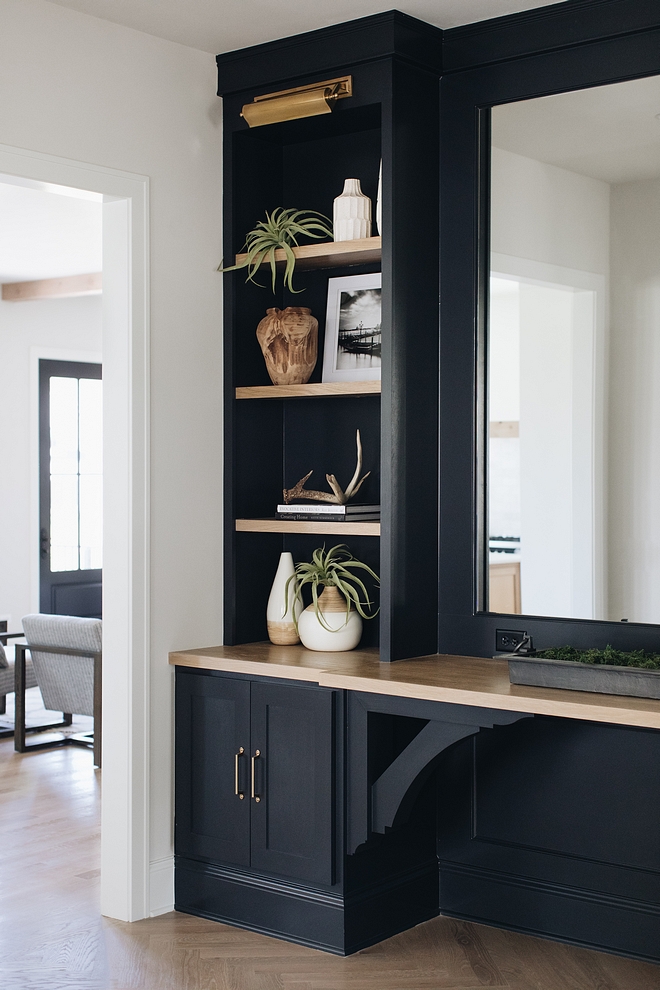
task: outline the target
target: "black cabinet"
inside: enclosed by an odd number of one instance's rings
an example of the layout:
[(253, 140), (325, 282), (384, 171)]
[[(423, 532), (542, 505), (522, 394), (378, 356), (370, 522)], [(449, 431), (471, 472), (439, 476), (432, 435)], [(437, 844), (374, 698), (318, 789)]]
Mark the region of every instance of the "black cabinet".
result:
[[(438, 880), (433, 793), (428, 791), (410, 823), (373, 836), (367, 829), (357, 849), (348, 856), (344, 841), (349, 817), (357, 812), (344, 797), (353, 763), (361, 764), (359, 747), (347, 755), (347, 709), (345, 693), (311, 684), (178, 667), (176, 673), (176, 761), (175, 906), (178, 910), (249, 928), (342, 954), (358, 950), (434, 916), (438, 909)], [(392, 722), (372, 727), (393, 758), (408, 741)]]
[[(225, 677), (200, 676), (182, 670), (177, 676), (176, 693), (177, 725), (176, 774), (176, 852), (190, 857), (250, 866), (250, 801), (245, 799), (248, 754), (250, 750), (250, 681)], [(237, 796), (236, 776), (239, 784)]]
[(272, 684), (262, 681), (251, 684), (251, 760), (254, 766), (254, 798), (251, 802), (251, 865), (253, 869), (326, 884), (333, 883), (334, 840), (333, 787), (334, 770), (333, 715), (334, 692), (319, 688)]
[(182, 670), (177, 674), (176, 855), (324, 884), (333, 883), (335, 782), (334, 719), (335, 692), (307, 685), (284, 686), (276, 683)]

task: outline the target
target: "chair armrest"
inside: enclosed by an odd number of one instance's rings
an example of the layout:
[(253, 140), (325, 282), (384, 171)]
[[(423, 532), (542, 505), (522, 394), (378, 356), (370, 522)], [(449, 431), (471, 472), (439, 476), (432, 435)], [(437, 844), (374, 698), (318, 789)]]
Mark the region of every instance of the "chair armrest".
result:
[(26, 648), (31, 652), (57, 654), (67, 656), (77, 656), (91, 658), (101, 657), (101, 651), (83, 650), (72, 648), (64, 648), (48, 646), (44, 646), (34, 643), (32, 644), (26, 644)]
[(4, 632), (0, 634), (0, 641), (4, 647), (7, 645), (7, 639), (17, 639), (24, 638), (25, 636), (24, 632), (10, 633)]

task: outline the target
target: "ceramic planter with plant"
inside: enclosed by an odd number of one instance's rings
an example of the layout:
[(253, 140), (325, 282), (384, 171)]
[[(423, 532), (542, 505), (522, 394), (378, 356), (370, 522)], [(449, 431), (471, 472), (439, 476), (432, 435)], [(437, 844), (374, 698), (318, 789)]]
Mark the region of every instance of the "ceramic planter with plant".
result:
[[(303, 290), (294, 290), (293, 277), (296, 261), (293, 248), (299, 245), (299, 237), (314, 239), (332, 238), (331, 221), (317, 212), (278, 208), (266, 214), (266, 221), (260, 221), (246, 236), (244, 256), (234, 265), (217, 269), (224, 272), (247, 268), (247, 280), (259, 285), (255, 277), (261, 265), (266, 262), (271, 267), (271, 288), (275, 293), (277, 270), (276, 250), (282, 249), (285, 259), (283, 284), (292, 294)], [(303, 384), (308, 381), (316, 364), (318, 353), (318, 322), (307, 307), (287, 307), (283, 310), (274, 307), (267, 309), (267, 314), (257, 327), (257, 338), (265, 359), (267, 370), (272, 382), (280, 385)]]
[(603, 650), (595, 649), (579, 650), (569, 646), (532, 652), (522, 656), (509, 655), (509, 675), (512, 683), (647, 698), (660, 699), (660, 655), (641, 650), (625, 652), (617, 650), (608, 644)]
[(298, 633), (303, 644), (307, 649), (324, 652), (347, 651), (355, 648), (359, 643), (362, 632), (362, 619), (375, 618), (378, 610), (372, 611), (373, 603), (370, 599), (366, 587), (359, 574), (363, 571), (379, 584), (378, 575), (367, 565), (355, 558), (344, 545), (338, 545), (326, 551), (324, 547), (314, 551), (311, 562), (298, 563), (287, 583), (286, 597), (292, 596), (294, 604), (302, 599), (302, 590), (307, 585), (311, 587), (312, 602), (297, 618)]

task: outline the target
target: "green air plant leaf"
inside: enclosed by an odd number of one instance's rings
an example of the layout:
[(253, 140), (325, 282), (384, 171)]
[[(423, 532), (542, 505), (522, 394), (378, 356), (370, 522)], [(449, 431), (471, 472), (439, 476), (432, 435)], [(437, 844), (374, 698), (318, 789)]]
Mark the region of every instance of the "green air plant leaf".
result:
[(321, 625), (328, 631), (332, 631), (323, 618), (318, 605), (320, 593), (318, 587), (335, 586), (346, 600), (346, 622), (347, 624), (352, 604), (363, 619), (373, 619), (379, 612), (364, 611), (373, 606), (364, 582), (357, 576), (352, 573), (352, 569), (363, 569), (379, 586), (379, 577), (369, 566), (354, 558), (345, 545), (341, 544), (326, 551), (324, 547), (316, 549), (312, 555), (312, 562), (303, 562), (296, 565), (294, 574), (287, 581), (285, 588), (285, 612), (288, 611), (289, 593), (290, 585), (292, 589), (292, 608), (295, 617), (295, 602), (303, 603), (302, 590), (305, 585), (310, 585), (314, 612)]
[(259, 285), (255, 277), (262, 263), (270, 264), (271, 271), (271, 283), (273, 294), (275, 291), (277, 270), (275, 256), (276, 249), (283, 249), (285, 256), (284, 287), (293, 293), (302, 292), (293, 288), (293, 277), (296, 261), (293, 247), (298, 246), (298, 238), (303, 236), (311, 239), (332, 238), (333, 234), (330, 219), (321, 214), (313, 211), (278, 208), (266, 213), (266, 220), (257, 222), (255, 228), (246, 234), (245, 247), (245, 257), (238, 263), (228, 267), (219, 266), (217, 271), (226, 272), (247, 268), (247, 280)]

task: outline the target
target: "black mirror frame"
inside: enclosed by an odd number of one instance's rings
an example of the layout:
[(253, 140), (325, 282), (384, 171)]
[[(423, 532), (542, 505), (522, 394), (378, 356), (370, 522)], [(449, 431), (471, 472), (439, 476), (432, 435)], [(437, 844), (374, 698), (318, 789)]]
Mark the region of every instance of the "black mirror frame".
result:
[(486, 318), (489, 266), (490, 110), (492, 106), (660, 74), (660, 13), (644, 0), (571, 0), (539, 10), (444, 32), (444, 72), (441, 84), (441, 268), (439, 647), (439, 653), (488, 656), (495, 652), (496, 629), (526, 630), (540, 647), (570, 644), (579, 647), (603, 647), (609, 643), (620, 649), (660, 649), (660, 625), (488, 613), (485, 484), (486, 446)]

